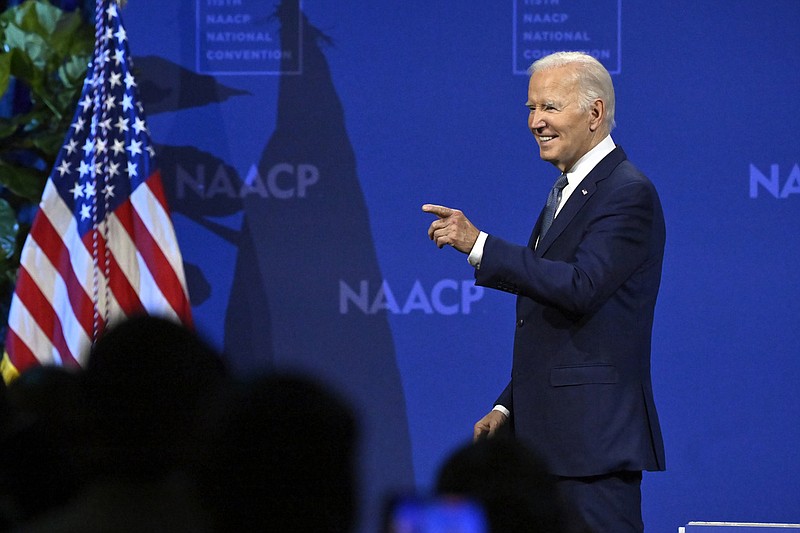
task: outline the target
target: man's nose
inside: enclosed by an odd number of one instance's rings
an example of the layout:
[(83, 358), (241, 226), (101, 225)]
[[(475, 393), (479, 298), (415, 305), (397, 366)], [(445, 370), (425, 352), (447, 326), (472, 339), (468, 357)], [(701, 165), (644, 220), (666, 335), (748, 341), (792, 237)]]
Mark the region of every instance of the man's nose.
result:
[(530, 112), (529, 117), (529, 128), (532, 130), (543, 129), (546, 125), (546, 123), (538, 112), (534, 110)]

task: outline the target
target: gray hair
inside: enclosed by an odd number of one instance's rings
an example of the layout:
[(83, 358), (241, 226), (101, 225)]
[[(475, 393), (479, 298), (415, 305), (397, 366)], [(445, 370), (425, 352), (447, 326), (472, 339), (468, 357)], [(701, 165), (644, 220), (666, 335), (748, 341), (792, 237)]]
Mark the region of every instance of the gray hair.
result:
[(611, 77), (607, 70), (597, 59), (583, 52), (565, 52), (552, 53), (537, 60), (528, 69), (529, 76), (535, 72), (555, 68), (571, 65), (581, 66), (576, 71), (575, 79), (578, 83), (578, 96), (580, 108), (585, 111), (589, 109), (594, 101), (598, 99), (602, 100), (605, 105), (604, 121), (609, 133), (615, 128), (615, 94)]

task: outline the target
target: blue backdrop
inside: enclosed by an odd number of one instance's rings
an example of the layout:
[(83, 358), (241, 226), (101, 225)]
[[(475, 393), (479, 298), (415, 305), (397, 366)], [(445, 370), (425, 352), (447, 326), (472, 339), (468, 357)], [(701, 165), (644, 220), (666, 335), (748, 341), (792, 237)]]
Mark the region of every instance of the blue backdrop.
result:
[(800, 141), (795, 128), (800, 122), (800, 2), (795, 0), (638, 2), (615, 0), (507, 0), (455, 2), (420, 0), (278, 1), (268, 0), (162, 0), (158, 3), (131, 0), (123, 14), (187, 269), (195, 319), (242, 374), (266, 368), (297, 368), (320, 377), (350, 399), (363, 421), (362, 459), (366, 517), (373, 517), (387, 492), (412, 487), (428, 491), (444, 457), (470, 437), (473, 423), (485, 413), (509, 379), (514, 315), (514, 297), (475, 288), (464, 255), (434, 247), (425, 234), (430, 218), (419, 211), (426, 201), (462, 208), (481, 229), (524, 243), (557, 172), (541, 160), (526, 124), (527, 65), (540, 55), (556, 49), (585, 49), (599, 56), (613, 74), (618, 101), (615, 140), (659, 188), (667, 219), (668, 243), (654, 333), (652, 377), (666, 442), (668, 472), (644, 475), (644, 513), (648, 531), (669, 532), (690, 520), (800, 521), (799, 301)]

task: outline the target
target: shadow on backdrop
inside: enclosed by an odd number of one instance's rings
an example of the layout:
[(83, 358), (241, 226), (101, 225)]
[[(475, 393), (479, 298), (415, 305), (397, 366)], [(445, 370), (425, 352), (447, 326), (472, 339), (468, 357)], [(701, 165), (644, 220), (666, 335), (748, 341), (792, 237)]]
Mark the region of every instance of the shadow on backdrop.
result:
[(247, 91), (236, 89), (219, 83), (213, 76), (196, 73), (158, 56), (144, 56), (136, 59), (138, 85), (141, 97), (146, 103), (146, 109), (149, 116), (164, 112), (172, 112), (195, 107), (200, 107), (213, 103), (221, 103), (235, 96), (252, 95)]
[[(241, 178), (230, 161), (192, 147), (160, 146), (158, 155), (172, 209), (237, 247), (237, 257), (225, 319), (224, 352), (232, 371), (243, 376), (271, 369), (290, 369), (321, 378), (354, 405), (363, 433), (360, 468), (362, 531), (375, 531), (385, 495), (415, 485), (404, 395), (387, 315), (383, 312), (367, 314), (358, 308), (340, 311), (340, 283), (358, 290), (363, 282), (376, 291), (383, 282), (370, 229), (368, 213), (356, 170), (355, 155), (345, 128), (344, 115), (322, 47), (333, 41), (309, 23), (296, 0), (281, 2), (274, 14), (280, 22), (281, 43), (301, 42), (302, 74), (282, 74), (279, 80), (276, 127), (265, 146), (258, 165), (258, 175)], [(158, 69), (169, 74), (180, 92), (150, 87), (158, 111), (217, 103), (245, 93), (207, 80), (196, 86), (187, 85), (194, 78), (180, 69)], [(176, 195), (176, 169), (199, 169), (226, 174), (218, 186), (234, 183), (235, 194)], [(186, 266), (193, 306), (205, 300), (214, 290), (214, 281), (204, 278), (202, 264)], [(240, 230), (233, 230), (208, 219), (244, 212)], [(285, 72), (297, 71), (297, 56), (282, 65)], [(261, 188), (261, 194), (239, 194), (240, 187)], [(207, 187), (214, 187), (214, 175), (204, 177)], [(149, 59), (143, 66), (152, 69), (157, 62)], [(244, 105), (258, 104), (249, 99)]]
[[(237, 249), (233, 280), (225, 317), (224, 338), (224, 350), (228, 364), (236, 373), (243, 374), (253, 370), (274, 368), (270, 312), (267, 295), (257, 259), (253, 239), (248, 220), (244, 219), (239, 230), (233, 229), (212, 220), (218, 217), (226, 217), (243, 211), (243, 203), (237, 192), (241, 186), (241, 180), (235, 168), (214, 155), (191, 147), (161, 145), (158, 150), (162, 171), (168, 184), (165, 188), (173, 211), (187, 217), (200, 227), (226, 241)], [(186, 275), (192, 306), (203, 304), (214, 290), (213, 281), (206, 278), (200, 266), (185, 262)], [(178, 184), (182, 172), (200, 173), (200, 168), (206, 175), (196, 183), (194, 175), (186, 183)], [(199, 183), (205, 184), (204, 190), (186, 190)], [(214, 201), (207, 201), (210, 195)]]
[(344, 114), (322, 47), (332, 41), (309, 23), (295, 0), (282, 2), (276, 12), (281, 24), (281, 43), (296, 42), (301, 28), (302, 75), (283, 74), (279, 80), (276, 128), (264, 150), (258, 166), (260, 176), (267, 176), (278, 164), (303, 176), (309, 187), (288, 198), (247, 196), (243, 201), (260, 271), (270, 304), (275, 362), (280, 367), (287, 366), (320, 376), (344, 393), (358, 410), (365, 437), (361, 461), (363, 494), (373, 532), (379, 522), (381, 501), (389, 490), (414, 485), (405, 402), (391, 333), (386, 313), (366, 314), (357, 309), (344, 313), (340, 309), (340, 282), (356, 288), (365, 280), (371, 288), (381, 287), (382, 278), (369, 224), (368, 213), (356, 170), (355, 155), (345, 128)]

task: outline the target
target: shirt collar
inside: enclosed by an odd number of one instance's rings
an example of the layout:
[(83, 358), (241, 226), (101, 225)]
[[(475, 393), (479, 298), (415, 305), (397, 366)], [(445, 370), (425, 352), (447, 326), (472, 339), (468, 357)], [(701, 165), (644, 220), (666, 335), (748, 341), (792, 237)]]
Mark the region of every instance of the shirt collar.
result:
[(569, 185), (573, 187), (578, 185), (591, 171), (599, 162), (617, 147), (609, 134), (598, 144), (580, 158), (566, 174)]

